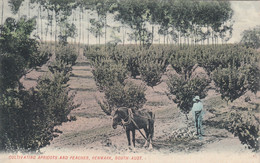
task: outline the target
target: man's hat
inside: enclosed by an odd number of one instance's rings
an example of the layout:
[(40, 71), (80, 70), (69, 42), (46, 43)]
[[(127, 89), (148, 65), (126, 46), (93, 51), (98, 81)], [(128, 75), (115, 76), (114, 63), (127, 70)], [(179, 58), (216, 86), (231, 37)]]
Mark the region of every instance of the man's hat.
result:
[(193, 98), (193, 100), (194, 102), (198, 100), (199, 101), (200, 101), (200, 97), (199, 96), (195, 96), (195, 98)]

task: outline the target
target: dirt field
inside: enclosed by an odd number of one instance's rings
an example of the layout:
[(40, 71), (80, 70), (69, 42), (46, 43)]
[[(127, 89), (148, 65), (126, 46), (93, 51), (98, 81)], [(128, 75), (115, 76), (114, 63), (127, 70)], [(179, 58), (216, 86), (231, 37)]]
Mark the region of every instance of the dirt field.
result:
[[(152, 111), (156, 114), (154, 141), (153, 146), (153, 150), (151, 151), (142, 147), (144, 144), (144, 140), (138, 132), (136, 137), (137, 141), (135, 150), (128, 150), (126, 135), (124, 130), (120, 125), (116, 130), (112, 129), (112, 117), (107, 116), (99, 107), (95, 99), (101, 95), (97, 90), (91, 71), (91, 66), (84, 56), (80, 56), (77, 63), (73, 68), (72, 75), (69, 82), (70, 86), (70, 90), (76, 92), (75, 103), (81, 105), (69, 114), (75, 116), (78, 120), (65, 123), (57, 127), (62, 133), (52, 141), (50, 145), (40, 150), (44, 153), (48, 153), (48, 151), (55, 151), (62, 152), (77, 151), (81, 152), (88, 151), (100, 152), (110, 154), (144, 153), (145, 154), (164, 154), (166, 155), (180, 153), (185, 153), (185, 154), (201, 152), (223, 153), (233, 153), (237, 154), (248, 153), (253, 153), (240, 143), (239, 139), (224, 129), (217, 128), (213, 125), (208, 124), (204, 124), (205, 137), (198, 137), (193, 134), (195, 130), (192, 119), (190, 114), (188, 121), (183, 113), (181, 113), (177, 107), (165, 94), (167, 87), (165, 82), (153, 88), (148, 87), (146, 94), (147, 101), (144, 108)], [(221, 100), (220, 96), (214, 89), (210, 89), (207, 98), (203, 100), (204, 106), (206, 113), (204, 117), (204, 122), (216, 118), (216, 115), (211, 113), (212, 109), (224, 111), (228, 108), (227, 104)], [(46, 71), (46, 67), (42, 67), (39, 71), (33, 71), (22, 80), (26, 88), (28, 88), (36, 84), (36, 79)], [(247, 94), (234, 103), (240, 104), (246, 96), (250, 96), (251, 100), (259, 102), (260, 95), (255, 96), (251, 94)], [(186, 138), (182, 138), (174, 141), (173, 137), (176, 133), (184, 136), (187, 132), (191, 133)], [(167, 77), (163, 76), (164, 81)], [(139, 78), (136, 82), (140, 82)]]

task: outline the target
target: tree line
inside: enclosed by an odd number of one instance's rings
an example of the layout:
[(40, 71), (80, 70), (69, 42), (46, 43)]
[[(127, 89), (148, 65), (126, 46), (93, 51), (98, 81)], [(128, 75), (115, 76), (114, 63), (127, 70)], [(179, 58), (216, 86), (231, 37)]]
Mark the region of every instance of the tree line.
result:
[[(56, 42), (59, 40), (66, 42), (68, 38), (72, 38), (75, 42), (79, 43), (83, 41), (89, 43), (90, 34), (96, 38), (96, 43), (100, 44), (102, 38), (105, 44), (109, 42), (124, 43), (129, 41), (144, 45), (145, 44), (151, 44), (156, 41), (165, 44), (173, 43), (178, 44), (214, 44), (227, 42), (232, 37), (233, 24), (232, 19), (233, 11), (229, 2), (223, 1), (214, 1), (168, 0), (79, 0), (9, 0), (8, 4), (11, 8), (12, 12), (18, 16), (25, 15), (29, 18), (36, 16), (38, 21), (36, 31), (42, 40), (46, 39), (48, 35)], [(114, 22), (120, 22), (120, 26), (114, 26), (110, 24), (111, 19), (107, 19), (111, 17)], [(20, 11), (22, 4), (27, 9), (27, 13)], [(48, 23), (43, 25), (44, 18)], [(2, 24), (3, 20), (3, 7), (2, 9)], [(87, 30), (87, 38), (85, 33)], [(37, 15), (34, 14), (37, 10)]]

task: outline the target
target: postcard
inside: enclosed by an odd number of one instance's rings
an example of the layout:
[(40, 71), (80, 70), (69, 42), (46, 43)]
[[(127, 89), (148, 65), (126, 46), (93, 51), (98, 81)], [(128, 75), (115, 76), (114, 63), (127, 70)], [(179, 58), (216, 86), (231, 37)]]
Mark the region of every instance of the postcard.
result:
[(1, 25), (0, 30), (0, 163), (57, 162), (175, 162), (201, 162), (256, 163), (260, 161), (259, 153), (260, 93), (260, 1), (213, 1), (177, 0), (7, 0), (0, 0)]

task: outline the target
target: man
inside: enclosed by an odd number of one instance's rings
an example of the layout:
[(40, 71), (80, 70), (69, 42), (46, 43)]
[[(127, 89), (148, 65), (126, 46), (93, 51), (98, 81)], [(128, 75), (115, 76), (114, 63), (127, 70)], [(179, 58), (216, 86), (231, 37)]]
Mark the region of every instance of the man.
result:
[(192, 113), (193, 117), (195, 121), (195, 125), (197, 133), (197, 135), (201, 135), (203, 134), (202, 131), (202, 119), (203, 109), (203, 105), (201, 101), (199, 96), (195, 96), (195, 98), (193, 100), (194, 104), (193, 102)]

